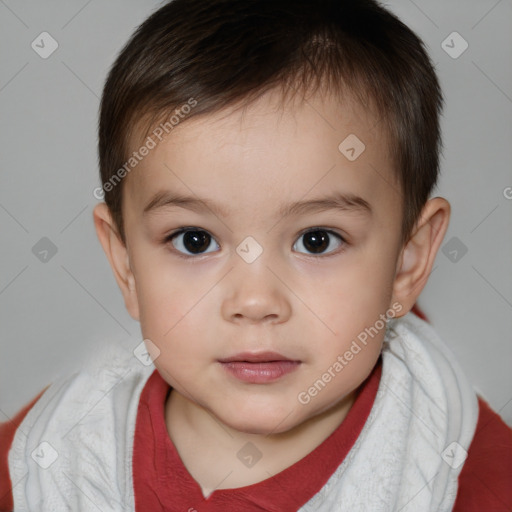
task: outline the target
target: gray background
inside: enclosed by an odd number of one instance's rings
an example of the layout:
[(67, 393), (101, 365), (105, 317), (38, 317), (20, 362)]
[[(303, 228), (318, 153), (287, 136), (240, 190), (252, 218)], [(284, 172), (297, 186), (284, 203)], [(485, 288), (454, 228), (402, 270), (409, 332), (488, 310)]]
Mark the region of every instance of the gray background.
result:
[[(0, 104), (1, 112), (0, 141), (1, 175), (0, 198), (0, 421), (5, 421), (60, 373), (71, 371), (83, 358), (109, 339), (137, 346), (141, 340), (139, 324), (130, 319), (94, 231), (91, 213), (96, 201), (91, 191), (97, 186), (96, 128), (99, 97), (106, 74), (116, 55), (135, 27), (161, 3), (141, 0), (77, 1), (0, 0)], [(448, 198), (453, 208), (450, 227), (428, 283), (419, 302), (442, 337), (449, 343), (481, 395), (512, 425), (512, 187), (512, 86), (512, 0), (451, 1), (439, 0), (394, 0), (386, 4), (425, 40), (440, 75), (446, 99), (443, 127), (445, 144), (441, 181), (436, 194)], [(41, 58), (30, 45), (45, 30), (58, 42), (58, 49), (46, 59)], [(470, 46), (455, 59), (442, 48), (450, 45), (452, 54), (461, 50), (462, 40), (448, 36), (456, 30)], [(35, 255), (46, 247), (43, 236), (51, 240), (58, 252)]]

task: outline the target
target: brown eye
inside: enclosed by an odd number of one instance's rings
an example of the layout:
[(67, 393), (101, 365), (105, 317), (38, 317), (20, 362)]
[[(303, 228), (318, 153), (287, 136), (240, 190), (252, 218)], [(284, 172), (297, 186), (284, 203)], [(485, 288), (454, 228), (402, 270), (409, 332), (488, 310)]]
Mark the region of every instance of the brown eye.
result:
[(171, 243), (177, 250), (186, 254), (198, 255), (208, 252), (213, 252), (207, 250), (214, 240), (209, 233), (203, 230), (183, 230), (172, 235), (170, 238)]
[[(339, 235), (331, 231), (323, 229), (315, 229), (303, 233), (295, 245), (294, 248), (298, 245), (300, 249), (301, 245), (308, 253), (315, 254), (321, 254), (326, 252), (330, 253), (343, 245), (344, 239)], [(299, 250), (298, 252), (303, 252)]]

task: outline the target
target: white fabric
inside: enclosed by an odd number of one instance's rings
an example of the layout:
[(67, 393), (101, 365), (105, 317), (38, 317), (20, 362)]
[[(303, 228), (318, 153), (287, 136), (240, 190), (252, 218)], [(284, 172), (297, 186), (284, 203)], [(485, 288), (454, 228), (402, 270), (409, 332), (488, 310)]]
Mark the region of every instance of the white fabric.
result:
[[(476, 395), (447, 348), (428, 324), (410, 313), (404, 317), (389, 322), (383, 353), (382, 375), (374, 405), (361, 434), (346, 458), (319, 493), (301, 508), (300, 512), (383, 511), (451, 511), (457, 492), (457, 479), (462, 467), (460, 454), (469, 447), (476, 427), (478, 408)], [(137, 408), (141, 391), (155, 367), (143, 365), (129, 350), (117, 348), (109, 353), (103, 354), (89, 368), (52, 384), (29, 412), (17, 431), (9, 455), (9, 466), (13, 489), (15, 512), (32, 511), (134, 511), (132, 453)], [(59, 455), (45, 470), (35, 460), (46, 460), (54, 452), (41, 442), (48, 442)]]
[[(111, 346), (92, 356), (85, 369), (67, 378), (63, 377), (50, 386), (29, 412), (17, 430), (9, 455), (9, 468), (13, 489), (14, 512), (53, 512), (70, 511), (74, 512), (125, 511), (135, 510), (132, 479), (132, 452), (138, 403), (144, 385), (154, 369), (154, 365), (144, 366), (126, 346)], [(35, 462), (44, 454), (43, 460), (53, 453), (45, 444), (31, 456), (41, 442), (47, 442), (58, 454), (57, 459), (45, 469)]]
[(410, 313), (403, 317), (389, 322), (383, 352), (382, 377), (374, 404), (367, 421), (355, 444), (343, 462), (319, 493), (302, 508), (300, 512), (321, 511), (329, 512), (358, 511), (442, 512), (452, 510), (457, 492), (459, 474), (462, 468), (461, 454), (467, 451), (473, 438), (478, 417), (478, 404), (476, 394), (457, 364), (453, 355), (429, 324)]

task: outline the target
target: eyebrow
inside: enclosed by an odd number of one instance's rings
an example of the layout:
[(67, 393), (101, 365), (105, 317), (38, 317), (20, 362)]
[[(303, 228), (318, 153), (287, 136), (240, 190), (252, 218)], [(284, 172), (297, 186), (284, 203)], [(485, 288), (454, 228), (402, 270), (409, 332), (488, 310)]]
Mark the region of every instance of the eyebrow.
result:
[[(363, 198), (351, 193), (345, 193), (337, 192), (324, 197), (303, 201), (299, 201), (284, 205), (279, 210), (279, 215), (283, 217), (294, 215), (318, 213), (331, 210), (359, 213), (369, 216), (373, 214), (372, 206)], [(161, 191), (154, 195), (143, 211), (143, 215), (162, 209), (176, 207), (187, 209), (200, 213), (209, 210), (219, 216), (227, 217), (228, 213), (223, 207), (209, 200), (172, 193), (168, 191)]]

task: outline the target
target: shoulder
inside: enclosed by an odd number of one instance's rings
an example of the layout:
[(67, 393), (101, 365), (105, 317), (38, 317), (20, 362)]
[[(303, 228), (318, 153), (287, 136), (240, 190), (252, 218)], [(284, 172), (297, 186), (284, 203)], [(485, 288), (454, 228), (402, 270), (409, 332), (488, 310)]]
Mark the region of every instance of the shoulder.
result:
[(45, 388), (16, 414), (13, 418), (5, 422), (0, 423), (0, 512), (8, 512), (13, 510), (12, 489), (12, 484), (9, 473), (8, 462), (8, 456), (14, 437), (19, 426), (22, 422), (27, 414), (32, 408), (47, 388)]
[[(506, 425), (499, 415), (491, 409), (487, 402), (478, 396), (478, 419), (474, 435), (468, 450), (467, 458), (459, 476), (457, 497), (454, 508), (454, 512), (478, 512), (485, 510), (496, 512), (509, 512), (512, 508), (512, 456), (512, 429)], [(429, 322), (427, 317), (416, 304), (412, 311), (424, 321)]]
[(512, 452), (512, 429), (506, 425), (499, 415), (493, 411), (483, 399), (479, 397), (479, 414), (477, 426), (474, 437), (468, 451), (467, 459), (459, 476), (459, 487), (454, 512), (479, 512), (483, 510), (491, 510), (495, 512), (507, 512), (512, 510)]
[[(94, 461), (103, 461), (106, 468), (114, 468), (109, 475), (103, 475), (110, 485), (114, 486), (123, 482), (115, 470), (115, 453), (124, 454), (130, 441), (130, 422), (135, 418), (140, 390), (154, 368), (151, 362), (137, 356), (133, 347), (106, 344), (99, 353), (93, 354), (70, 374), (61, 375), (41, 394), (17, 414), (17, 421), (2, 425), (0, 456), (1, 482), (11, 480), (1, 488), (0, 501), (0, 511), (13, 509), (9, 507), (14, 494), (14, 501), (29, 499), (34, 500), (34, 496), (25, 496), (21, 487), (11, 487), (10, 481), (15, 482), (23, 477), (28, 471), (32, 472), (40, 487), (39, 492), (49, 504), (53, 498), (50, 494), (59, 492), (56, 485), (53, 492), (47, 492), (52, 486), (51, 480), (59, 481), (59, 469), (66, 469), (68, 474), (76, 475), (78, 480), (86, 474), (85, 467), (92, 467)], [(58, 455), (46, 469), (30, 462), (30, 455), (40, 445), (42, 440), (47, 441)], [(119, 439), (118, 430), (122, 424), (129, 433)], [(90, 484), (101, 490), (101, 481)], [(69, 482), (61, 482), (65, 487)]]

